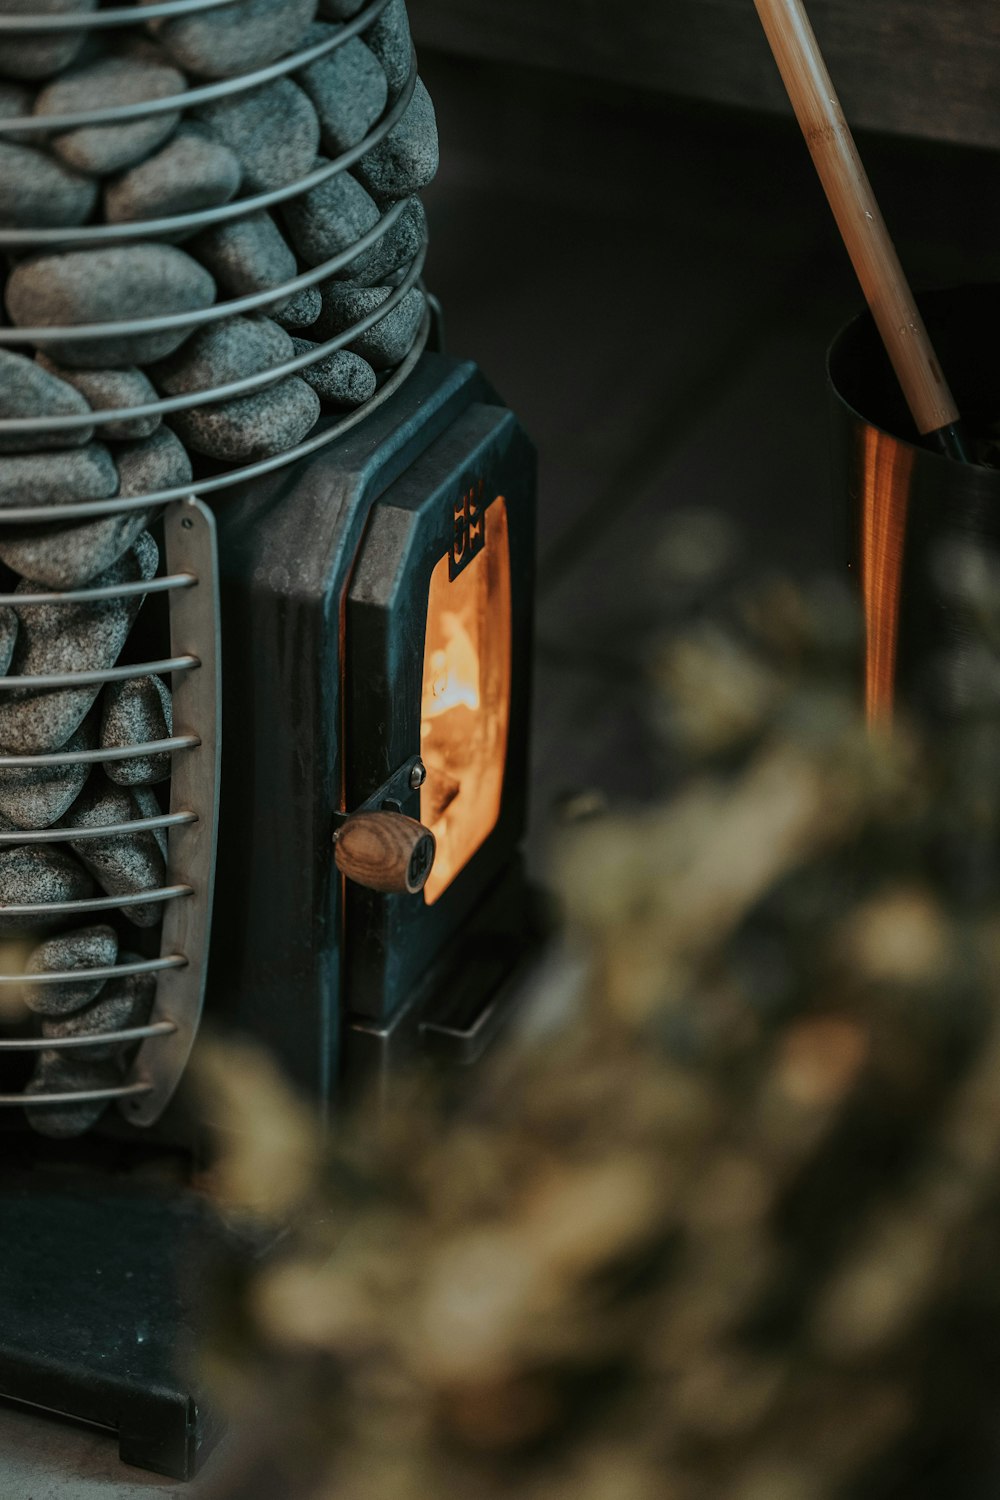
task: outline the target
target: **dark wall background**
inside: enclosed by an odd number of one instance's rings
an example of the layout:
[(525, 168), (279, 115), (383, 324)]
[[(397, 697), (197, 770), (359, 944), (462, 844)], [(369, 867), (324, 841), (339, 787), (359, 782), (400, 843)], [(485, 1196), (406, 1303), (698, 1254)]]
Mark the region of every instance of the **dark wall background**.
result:
[[(635, 686), (646, 638), (664, 609), (656, 556), (677, 511), (710, 506), (738, 519), (749, 564), (807, 572), (845, 569), (852, 523), (843, 497), (830, 491), (824, 361), (827, 342), (859, 305), (860, 295), (797, 127), (779, 98), (772, 111), (733, 107), (595, 75), (597, 39), (628, 26), (692, 12), (681, 0), (600, 8), (578, 0), (412, 0), (423, 74), (434, 97), (441, 128), (442, 172), (427, 197), (431, 233), (427, 279), (444, 303), (449, 347), (478, 360), (528, 427), (540, 450), (540, 586), (534, 769), (536, 826), (560, 793), (595, 785), (614, 797), (644, 795), (659, 775)], [(920, 134), (859, 131), (862, 154), (911, 278), (918, 287), (1000, 278), (1000, 175), (994, 151), (937, 140), (954, 99), (948, 66), (919, 35), (958, 34), (960, 14), (1000, 25), (980, 0), (942, 4), (936, 25), (930, 4), (825, 5), (814, 0), (817, 22), (850, 12), (881, 37), (882, 58), (922, 58)], [(731, 28), (756, 55), (747, 77), (773, 69), (750, 4), (695, 0)], [(883, 109), (889, 62), (864, 86), (832, 58), (838, 82), (866, 119)], [(632, 49), (635, 71), (657, 69), (668, 52), (666, 36), (659, 51)], [(549, 66), (539, 66), (533, 38), (545, 36)], [(699, 63), (713, 89), (719, 81), (706, 52)], [(671, 45), (691, 50), (691, 36), (682, 29)], [(590, 53), (569, 24), (576, 14)]]
[[(442, 50), (598, 77), (723, 103), (782, 110), (784, 98), (751, 0), (471, 0), (410, 0), (417, 42)], [(1000, 146), (997, 80), (1000, 69), (1000, 9), (995, 0), (809, 0), (809, 14), (850, 117), (863, 127), (975, 145)]]

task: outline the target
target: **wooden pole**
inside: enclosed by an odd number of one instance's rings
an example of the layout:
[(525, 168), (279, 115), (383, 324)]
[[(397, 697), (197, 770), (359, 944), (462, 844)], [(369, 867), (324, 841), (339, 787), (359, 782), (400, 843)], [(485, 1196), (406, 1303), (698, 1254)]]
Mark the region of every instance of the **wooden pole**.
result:
[(949, 456), (968, 460), (959, 429), (959, 411), (941, 369), (878, 206), (801, 0), (755, 0), (756, 8), (849, 255), (919, 432), (932, 437)]

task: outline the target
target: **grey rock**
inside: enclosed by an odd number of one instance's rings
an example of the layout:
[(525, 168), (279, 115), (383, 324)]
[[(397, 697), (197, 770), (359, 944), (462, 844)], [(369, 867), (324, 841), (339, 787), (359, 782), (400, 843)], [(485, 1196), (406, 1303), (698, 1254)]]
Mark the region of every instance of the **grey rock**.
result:
[[(296, 46), (315, 15), (316, 0), (242, 0), (236, 4), (186, 17), (154, 20), (147, 23), (160, 42), (179, 65), (190, 72), (207, 77), (228, 77), (262, 67), (287, 53)], [(147, 5), (154, 0), (142, 0)]]
[[(93, 411), (109, 411), (147, 404), (157, 399), (157, 393), (145, 374), (135, 366), (94, 370), (78, 370), (57, 365), (41, 352), (36, 358), (39, 366), (76, 389)], [(126, 441), (147, 437), (157, 430), (162, 419), (158, 414), (101, 423), (100, 433), (103, 440)]]
[[(156, 794), (150, 786), (138, 785), (131, 788), (131, 794), (139, 816), (147, 819), (160, 816), (162, 809)], [(167, 861), (168, 849), (168, 837), (166, 829), (160, 827), (150, 830), (164, 860)]]
[[(104, 1062), (75, 1058), (72, 1053), (46, 1050), (39, 1054), (34, 1073), (24, 1089), (25, 1096), (51, 1093), (58, 1094), (115, 1088), (121, 1084), (121, 1074), (115, 1062)], [(52, 1139), (72, 1139), (85, 1133), (101, 1118), (108, 1106), (108, 1099), (50, 1105), (35, 1105), (24, 1108), (27, 1121), (36, 1132)]]
[[(288, 449), (303, 438), (319, 417), (319, 403), (314, 393), (301, 380), (293, 377), (231, 401), (175, 413), (174, 422), (188, 446), (209, 456), (232, 461), (270, 456)], [(200, 331), (179, 354), (155, 367), (154, 377), (161, 388), (171, 394), (209, 389), (273, 368), (294, 356), (291, 337), (272, 320), (256, 317), (235, 317)]]
[[(107, 684), (103, 694), (100, 740), (102, 749), (130, 747), (169, 738), (173, 733), (172, 696), (166, 684), (156, 675)], [(168, 779), (171, 773), (171, 757), (169, 753), (157, 754), (106, 762), (102, 766), (109, 779), (119, 786), (128, 787), (154, 784)]]
[[(62, 817), (82, 790), (91, 769), (89, 764), (79, 764), (0, 769), (0, 813), (14, 827), (24, 829), (38, 829), (50, 827)], [(95, 749), (97, 742), (96, 727), (89, 717), (60, 749), (70, 752)]]
[(192, 480), (193, 473), (190, 459), (183, 445), (171, 428), (163, 425), (149, 438), (142, 441), (117, 446), (115, 451), (120, 480), (120, 495), (129, 498), (183, 486)]
[[(77, 587), (113, 560), (106, 547), (95, 549), (90, 540), (117, 533), (122, 519), (110, 516), (74, 527), (57, 523), (0, 526), (0, 557), (17, 572), (47, 588)], [(0, 483), (7, 503), (56, 504), (111, 498), (118, 490), (118, 475), (108, 450), (96, 444), (61, 454), (34, 454), (0, 460)]]
[(9, 915), (4, 912), (9, 906), (84, 900), (93, 895), (93, 883), (88, 873), (70, 853), (59, 847), (34, 845), (0, 848), (0, 934), (37, 931), (59, 925), (60, 917), (49, 914)]
[[(85, 30), (65, 32), (30, 32), (4, 38), (2, 65), (4, 73), (15, 78), (36, 79), (45, 78), (68, 66), (84, 46), (87, 34)], [(4, 0), (2, 13), (9, 16), (78, 13), (87, 14), (96, 8), (97, 0)]]
[[(305, 367), (298, 373), (316, 392), (321, 399), (339, 407), (356, 407), (374, 395), (377, 383), (374, 370), (363, 358), (346, 350), (339, 350), (310, 366)], [(306, 340), (296, 338), (294, 342), (297, 355), (315, 349), (317, 345)]]
[(411, 64), (412, 43), (405, 0), (389, 0), (389, 3), (365, 33), (365, 41), (380, 63), (386, 76), (390, 97), (395, 98), (408, 80)]
[(316, 112), (307, 95), (290, 78), (280, 78), (255, 89), (207, 104), (197, 109), (197, 117), (234, 153), (242, 167), (244, 193), (261, 193), (285, 187), (296, 182), (312, 170), (319, 144), (320, 128)]
[(322, 17), (336, 21), (342, 21), (350, 19), (362, 9), (367, 0), (319, 0), (318, 7), (318, 14)]
[[(206, 230), (188, 247), (211, 272), (219, 288), (232, 297), (247, 296), (270, 290), (293, 279), (298, 270), (296, 258), (269, 213), (261, 212)], [(272, 305), (271, 311), (288, 306), (289, 298)]]
[(215, 207), (231, 201), (240, 186), (241, 170), (238, 160), (229, 148), (194, 126), (184, 125), (163, 148), (107, 185), (104, 192), (105, 219), (111, 223), (132, 222), (177, 216)]
[(232, 462), (262, 459), (287, 451), (307, 436), (321, 415), (319, 397), (299, 376), (291, 376), (270, 386), (246, 396), (195, 411), (178, 413), (177, 425), (188, 445), (196, 451), (211, 457)]
[[(106, 108), (111, 103), (122, 106), (161, 100), (185, 93), (186, 81), (177, 69), (162, 62), (134, 57), (106, 56), (65, 73), (42, 90), (35, 104), (35, 114), (53, 116)], [(114, 124), (80, 127), (55, 136), (51, 143), (60, 157), (72, 166), (97, 175), (114, 173), (136, 164), (168, 139), (180, 122), (179, 110)]]
[(318, 319), (322, 310), (322, 297), (318, 286), (310, 286), (299, 291), (286, 303), (270, 310), (273, 320), (288, 330), (297, 330), (311, 327)]
[[(56, 524), (0, 529), (0, 557), (24, 577), (54, 589), (80, 588), (112, 565), (130, 547), (156, 514), (156, 506), (97, 518), (74, 525)], [(116, 448), (120, 498), (131, 498), (184, 484), (192, 479), (192, 468), (186, 450), (170, 429), (161, 426), (150, 438)]]
[(6, 674), (12, 660), (18, 631), (18, 618), (15, 610), (9, 606), (1, 606), (0, 611), (0, 675)]
[[(0, 119), (20, 119), (32, 113), (35, 96), (34, 92), (26, 86), (4, 79), (0, 79)], [(15, 134), (14, 139), (20, 139)]]
[[(380, 217), (379, 207), (361, 185), (348, 172), (340, 172), (328, 178), (302, 196), (281, 206), (291, 241), (301, 258), (310, 266), (317, 266), (350, 247), (377, 223)], [(354, 258), (344, 269), (344, 275), (362, 275), (369, 264), (370, 250)], [(323, 158), (317, 158), (317, 167), (327, 164)]]
[(335, 279), (349, 280), (354, 285), (374, 285), (386, 280), (401, 268), (407, 268), (426, 241), (427, 229), (426, 213), (419, 197), (413, 196), (407, 200), (404, 210), (394, 224), (387, 230), (365, 256), (361, 275), (342, 273)]
[[(118, 952), (118, 938), (113, 928), (105, 924), (75, 929), (46, 939), (29, 953), (25, 966), (26, 975), (34, 975), (109, 967), (115, 963)], [(101, 990), (104, 981), (99, 979), (60, 982), (24, 986), (25, 1003), (35, 1012), (47, 1016), (65, 1016), (90, 1004)]]
[[(7, 281), (6, 304), (15, 325), (44, 327), (120, 321), (205, 308), (215, 301), (215, 285), (210, 273), (179, 248), (149, 242), (137, 242), (122, 246), (62, 252), (34, 257), (17, 264)], [(100, 368), (109, 365), (143, 364), (163, 357), (179, 347), (191, 330), (184, 327), (151, 333), (114, 335), (92, 340), (59, 340), (45, 346), (50, 357), (71, 367)]]
[[(42, 417), (48, 415), (83, 415), (90, 410), (89, 404), (75, 388), (25, 356), (0, 349), (0, 418)], [(75, 447), (88, 443), (94, 434), (94, 427), (88, 426), (68, 431), (37, 432), (23, 436), (0, 436), (0, 453), (25, 452), (47, 448)]]
[(418, 77), (409, 106), (392, 130), (356, 164), (353, 170), (375, 200), (382, 205), (411, 195), (429, 184), (437, 173), (439, 162), (438, 133), (433, 105), (423, 82)]
[[(71, 848), (102, 889), (110, 896), (129, 896), (161, 887), (165, 882), (166, 867), (160, 844), (151, 831), (69, 841)], [(112, 784), (101, 774), (92, 777), (84, 791), (68, 811), (64, 823), (68, 829), (93, 827), (133, 821), (145, 815), (131, 790)], [(139, 928), (158, 926), (163, 916), (162, 902), (123, 905), (121, 914)]]
[[(19, 628), (11, 666), (11, 675), (40, 675), (76, 671), (104, 670), (115, 664), (143, 600), (141, 595), (120, 599), (18, 607)], [(54, 750), (66, 742), (83, 720), (100, 692), (100, 684), (58, 688), (17, 688), (0, 694), (0, 746), (13, 753), (26, 754)], [(150, 579), (155, 572), (159, 553), (150, 534), (144, 531), (125, 555), (94, 580), (95, 587)], [(14, 592), (32, 592), (36, 586), (25, 581)]]
[[(42, 1022), (42, 1036), (46, 1039), (92, 1036), (99, 1037), (108, 1033), (147, 1025), (155, 999), (156, 983), (154, 973), (124, 974), (107, 981), (99, 996), (83, 1010), (60, 1019), (48, 1019)], [(92, 1046), (72, 1050), (72, 1056), (92, 1061), (109, 1061), (132, 1049), (136, 1043), (98, 1043)], [(121, 963), (138, 962), (138, 955), (122, 952)]]
[[(377, 58), (360, 37), (352, 37), (300, 71), (297, 76), (314, 105), (320, 122), (322, 148), (329, 156), (335, 156), (359, 143), (382, 114), (388, 97), (388, 87), (385, 74)], [(310, 28), (304, 39), (305, 45), (315, 45), (336, 35), (336, 28), (318, 23)]]
[[(294, 348), (290, 335), (270, 318), (250, 315), (233, 317), (207, 326), (193, 335), (183, 349), (154, 368), (153, 377), (160, 389), (172, 395), (211, 389), (264, 371), (293, 358)], [(192, 412), (176, 412), (173, 418), (179, 426)]]
[[(395, 366), (403, 359), (413, 345), (423, 317), (425, 304), (423, 294), (413, 287), (392, 310), (366, 332), (357, 336), (347, 347), (365, 359), (377, 370)], [(326, 340), (346, 330), (380, 306), (392, 294), (389, 287), (351, 287), (331, 281), (324, 286), (322, 315), (316, 326), (317, 341)]]
[(118, 34), (115, 41), (115, 48), (117, 55), (163, 66), (174, 67), (173, 63), (165, 49), (145, 30), (140, 30), (136, 27), (126, 27)]
[(88, 219), (97, 201), (98, 187), (97, 183), (35, 147), (4, 138), (0, 142), (0, 225), (8, 227), (43, 228), (80, 225)]
[[(112, 498), (118, 491), (118, 474), (108, 449), (99, 444), (90, 443), (83, 447), (58, 451), (12, 454), (0, 457), (0, 506), (71, 504)], [(0, 528), (0, 549), (4, 543), (4, 530)]]

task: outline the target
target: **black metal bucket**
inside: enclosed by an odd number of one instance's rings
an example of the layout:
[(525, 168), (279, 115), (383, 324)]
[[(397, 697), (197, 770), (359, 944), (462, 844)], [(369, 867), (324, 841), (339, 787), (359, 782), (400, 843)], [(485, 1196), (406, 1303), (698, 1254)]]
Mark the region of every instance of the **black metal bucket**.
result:
[[(845, 499), (853, 537), (851, 566), (857, 570), (865, 611), (867, 638), (866, 698), (872, 718), (887, 717), (894, 695), (912, 707), (947, 719), (982, 705), (982, 637), (969, 596), (970, 569), (985, 578), (992, 567), (1000, 580), (1000, 470), (954, 462), (922, 446), (870, 314), (864, 313), (844, 328), (829, 346), (827, 368), (831, 404), (833, 495)], [(1000, 286), (988, 285), (928, 293), (917, 298), (938, 355), (964, 417), (973, 431), (1000, 417)]]

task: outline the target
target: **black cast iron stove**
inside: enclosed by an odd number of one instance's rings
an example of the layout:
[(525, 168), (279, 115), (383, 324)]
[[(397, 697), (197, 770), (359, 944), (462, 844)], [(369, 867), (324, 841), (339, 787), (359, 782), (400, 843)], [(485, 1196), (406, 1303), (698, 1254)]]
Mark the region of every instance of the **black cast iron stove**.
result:
[(522, 429), (475, 366), (441, 352), (435, 305), (420, 281), (427, 238), (418, 194), (437, 166), (436, 130), (399, 0), (337, 0), (343, 24), (311, 26), (312, 0), (175, 0), (96, 8), (82, 4), (0, 15), (0, 74), (6, 75), (0, 153), (0, 243), (8, 268), (0, 352), (0, 1167), (0, 1396), (116, 1431), (123, 1460), (183, 1479), (193, 1473), (216, 1433), (187, 1359), (199, 1335), (198, 1285), (224, 1231), (183, 1174), (199, 1143), (179, 1092), (203, 1019), (262, 1045), (333, 1129), (339, 1100), (358, 1087), (386, 1088), (415, 1054), (473, 1063), (509, 1008), (535, 929), (518, 849), (525, 822), (534, 545), (534, 456)]
[[(391, 1086), (394, 1073), (418, 1052), (459, 1064), (475, 1062), (516, 998), (518, 970), (533, 950), (535, 924), (518, 849), (525, 823), (534, 551), (534, 457), (522, 429), (472, 364), (427, 352), (394, 398), (333, 445), (232, 493), (215, 509), (220, 541), (222, 732), (221, 810), (205, 1018), (262, 1044), (335, 1127), (337, 1100), (349, 1089)], [(0, 1212), (0, 1394), (113, 1428), (125, 1461), (186, 1479), (217, 1433), (184, 1368), (198, 1331), (198, 1265), (211, 1256), (221, 1231), (195, 1194), (138, 1187), (129, 1173), (109, 1172), (95, 1144), (72, 1154), (23, 1141), (10, 1152)], [(120, 1167), (152, 1137), (157, 1143), (188, 1140), (188, 1124), (169, 1108), (149, 1125), (97, 1125)], [(338, 868), (334, 845), (374, 813), (391, 844), (352, 879)], [(150, 1107), (140, 1051), (121, 1087), (125, 1120)], [(405, 865), (393, 859), (395, 823), (406, 827)], [(168, 1032), (141, 1043), (154, 1050), (179, 1039)]]
[[(220, 513), (225, 720), (241, 726), (225, 743), (216, 940), (209, 983), (212, 1013), (268, 1044), (299, 1084), (328, 1108), (345, 1065), (352, 1076), (386, 1068), (418, 1046), (435, 1046), (471, 1059), (489, 1028), (493, 1012), (481, 1002), (496, 990), (526, 915), (517, 849), (525, 819), (534, 542), (534, 457), (522, 429), (472, 365), (428, 353), (395, 399), (332, 448), (233, 497)], [(345, 878), (332, 858), (332, 838), (343, 844), (373, 813), (390, 841), (397, 821), (404, 828), (404, 865), (394, 868), (391, 849), (369, 869), (341, 861), (355, 878)]]

